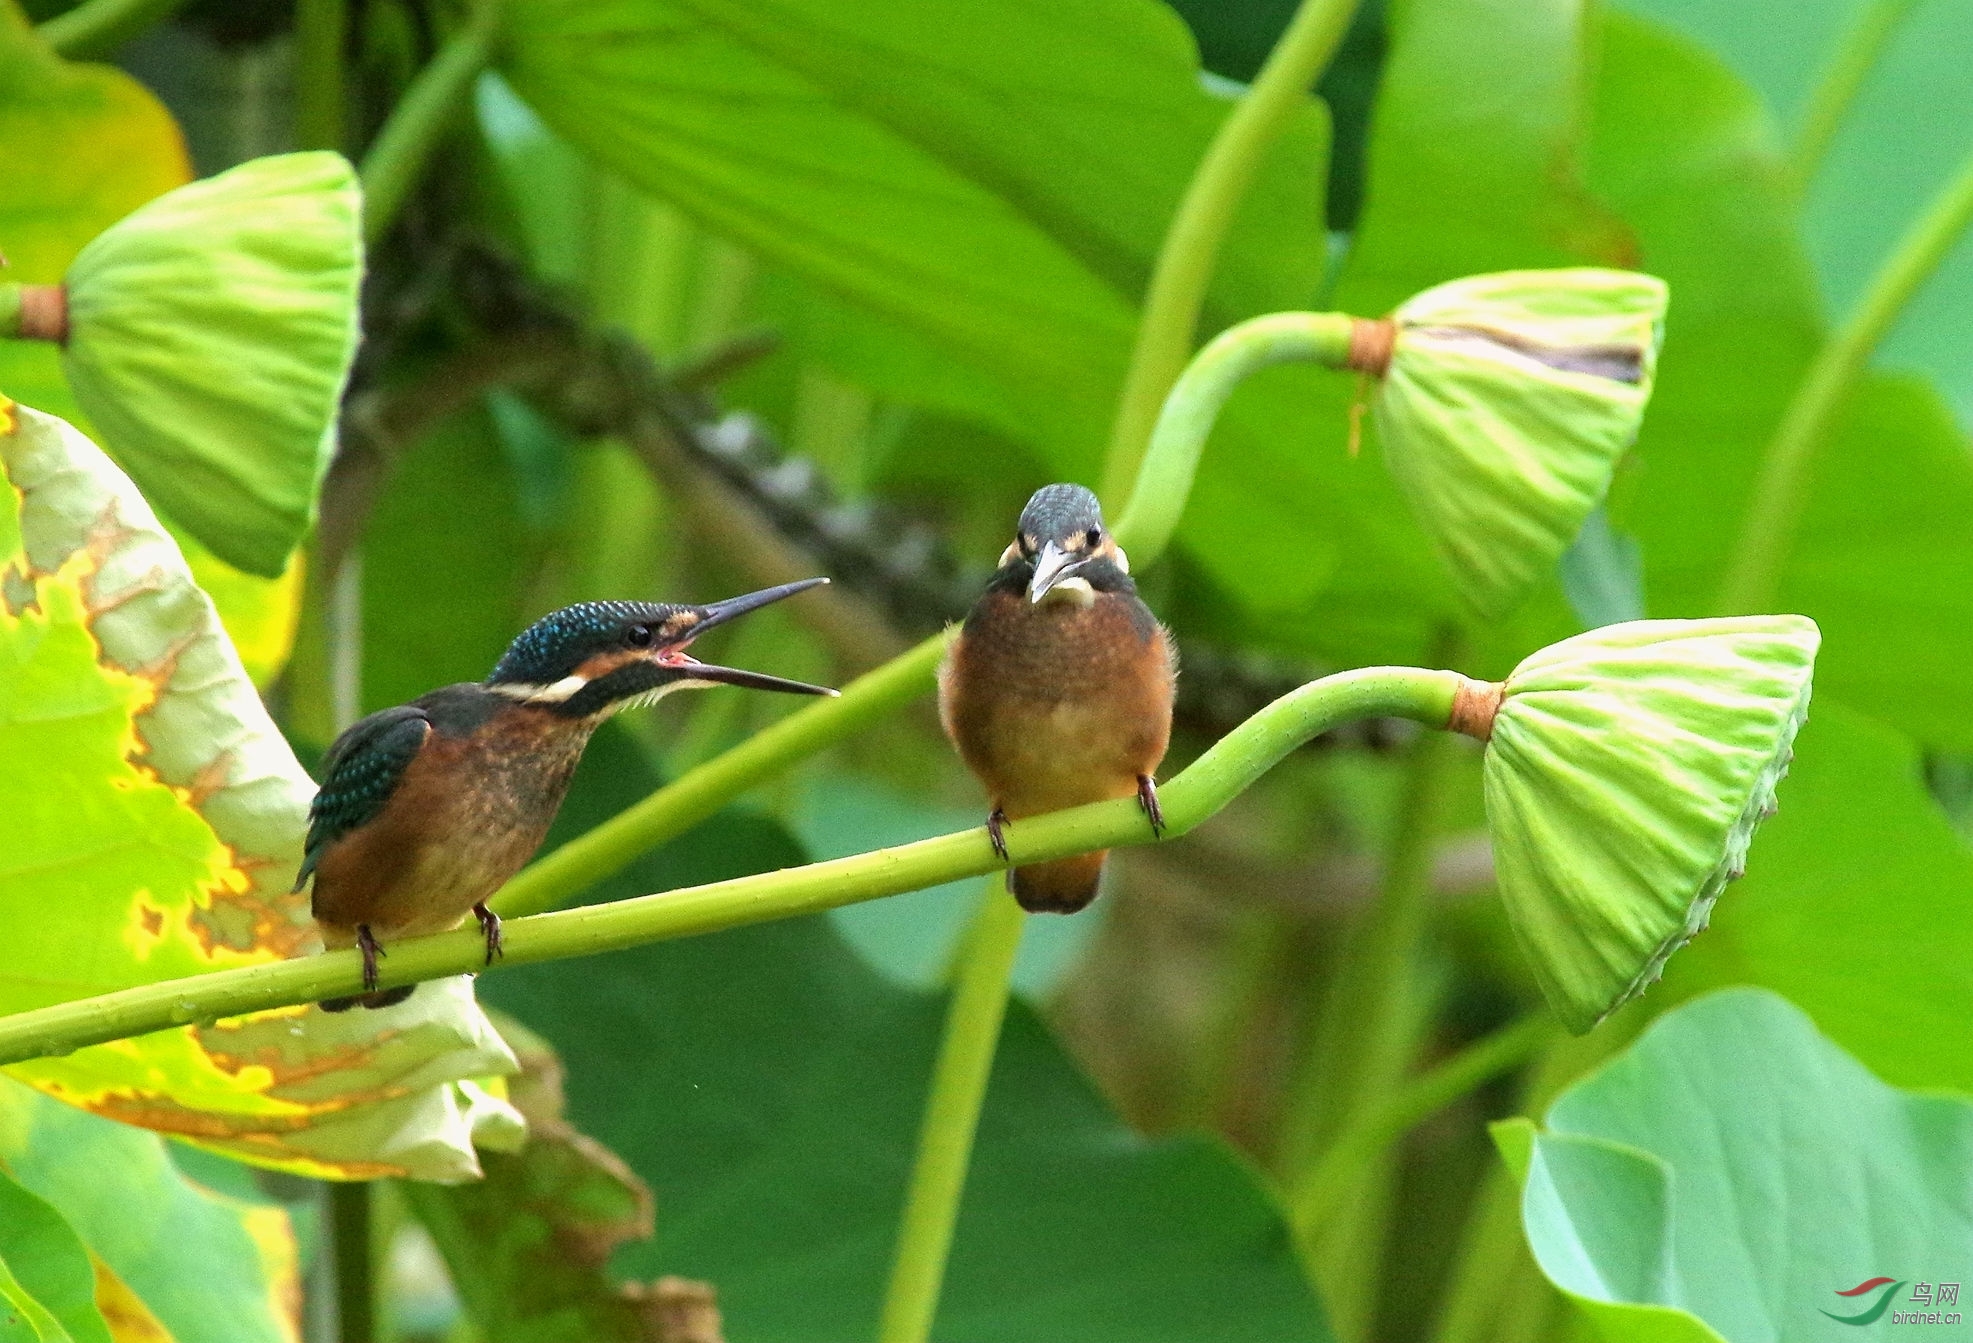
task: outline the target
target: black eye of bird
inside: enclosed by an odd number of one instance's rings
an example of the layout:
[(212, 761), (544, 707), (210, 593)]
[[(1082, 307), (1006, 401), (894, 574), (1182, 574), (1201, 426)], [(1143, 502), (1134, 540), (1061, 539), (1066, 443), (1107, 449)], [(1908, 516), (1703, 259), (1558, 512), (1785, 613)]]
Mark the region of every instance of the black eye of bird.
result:
[(631, 626), (626, 633), (625, 638), (628, 645), (639, 648), (646, 647), (651, 644), (653, 636), (650, 626), (640, 624)]
[(1101, 539), (1101, 534), (1100, 529), (1094, 528), (1090, 528), (1085, 534), (1085, 541), (1088, 547), (1093, 548), (1099, 544)]

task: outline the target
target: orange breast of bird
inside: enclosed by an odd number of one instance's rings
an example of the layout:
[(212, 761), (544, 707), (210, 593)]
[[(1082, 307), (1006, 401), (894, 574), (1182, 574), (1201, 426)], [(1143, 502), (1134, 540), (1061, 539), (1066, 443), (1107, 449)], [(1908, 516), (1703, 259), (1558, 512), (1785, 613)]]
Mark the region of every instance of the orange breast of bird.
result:
[(535, 853), (559, 806), (587, 738), (531, 722), (533, 714), (469, 737), (430, 735), (385, 807), (371, 823), (337, 841), (322, 857), (315, 878), (314, 910), (327, 945), (350, 945), (356, 924), (368, 924), (380, 939), (440, 931), (457, 926), (476, 904), (488, 898)]
[[(981, 598), (941, 671), (941, 719), (965, 763), (986, 787), (993, 804), (1012, 820), (1095, 801), (1135, 795), (1139, 775), (1153, 774), (1168, 746), (1176, 666), (1167, 633), (1136, 597), (1102, 592), (1086, 606), (1070, 601), (1032, 603), (1018, 592), (990, 591)], [(1092, 897), (1103, 855), (1096, 853), (1059, 870), (1060, 882), (1089, 888), (1080, 903)], [(1074, 896), (1066, 895), (1045, 907), (1070, 907)]]

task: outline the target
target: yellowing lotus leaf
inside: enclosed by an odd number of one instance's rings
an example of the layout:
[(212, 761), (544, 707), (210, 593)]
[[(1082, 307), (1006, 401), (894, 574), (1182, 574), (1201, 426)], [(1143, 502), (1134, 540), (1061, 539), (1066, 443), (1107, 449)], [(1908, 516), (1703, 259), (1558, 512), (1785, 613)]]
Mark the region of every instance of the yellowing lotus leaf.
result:
[(299, 1261), (293, 1225), (280, 1206), (242, 1201), (207, 1189), (182, 1175), (157, 1135), (80, 1113), (15, 1082), (0, 1078), (0, 1169), (60, 1221), (85, 1251), (80, 1277), (108, 1332), (99, 1338), (186, 1343), (218, 1338), (230, 1343), (297, 1343), (299, 1339)]
[[(305, 953), (316, 946), (304, 896), (290, 895), (313, 786), (262, 707), (206, 597), (138, 491), (87, 437), (56, 418), (0, 400), (0, 629), (0, 914), (11, 934), (0, 942), (0, 1013), (27, 1010), (136, 985)], [(466, 979), (439, 984), (394, 1011), (335, 1016), (302, 1007), (207, 1023), (12, 1066), (12, 1075), (79, 1107), (267, 1165), (330, 1177), (466, 1178), (477, 1174), (473, 1131), (513, 1135), (519, 1117), (467, 1080), (513, 1070), (512, 1055), (476, 1007)]]

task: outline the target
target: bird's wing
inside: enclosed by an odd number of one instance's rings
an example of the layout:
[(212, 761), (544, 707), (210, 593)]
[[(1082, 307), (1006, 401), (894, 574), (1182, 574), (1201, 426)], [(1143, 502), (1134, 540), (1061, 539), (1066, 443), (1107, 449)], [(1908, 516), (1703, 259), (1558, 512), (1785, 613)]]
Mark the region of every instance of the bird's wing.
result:
[(324, 781), (312, 803), (304, 859), (293, 889), (298, 892), (306, 884), (324, 850), (341, 836), (364, 825), (381, 811), (433, 728), (424, 709), (413, 704), (383, 710), (352, 724), (332, 745), (323, 760)]

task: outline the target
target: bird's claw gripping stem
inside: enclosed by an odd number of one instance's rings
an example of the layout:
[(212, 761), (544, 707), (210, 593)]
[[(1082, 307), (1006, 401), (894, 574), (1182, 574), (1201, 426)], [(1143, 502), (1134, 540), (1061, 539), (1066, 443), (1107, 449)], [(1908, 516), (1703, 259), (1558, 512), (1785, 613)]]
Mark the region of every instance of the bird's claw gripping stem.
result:
[(475, 905), (473, 909), (485, 939), (485, 964), (490, 965), (495, 959), (504, 955), (504, 950), (501, 932), (502, 920), (482, 902)]
[(1149, 774), (1139, 774), (1138, 779), (1137, 798), (1150, 823), (1154, 838), (1161, 838), (1165, 827), (1165, 822), (1154, 779)]
[(996, 806), (990, 813), (986, 822), (986, 827), (993, 849), (1002, 862), (1010, 862), (1010, 855), (1006, 844), (1004, 831), (1007, 823), (1007, 818), (1002, 810)]
[(385, 951), (375, 938), (367, 924), (358, 924), (357, 929), (357, 943), (362, 953), (363, 966), (362, 981), (365, 991), (375, 991), (378, 986), (378, 961), (386, 956)]

